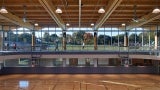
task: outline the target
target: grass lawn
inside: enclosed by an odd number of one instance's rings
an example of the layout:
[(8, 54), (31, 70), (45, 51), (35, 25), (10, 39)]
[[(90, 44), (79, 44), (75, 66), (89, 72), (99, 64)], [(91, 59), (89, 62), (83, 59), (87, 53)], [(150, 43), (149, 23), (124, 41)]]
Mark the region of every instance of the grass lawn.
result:
[[(136, 46), (130, 47), (120, 47), (116, 46), (104, 45), (98, 45), (97, 47), (97, 51), (129, 51), (127, 50), (132, 51), (139, 51), (148, 50), (152, 51), (153, 50), (153, 46), (152, 48), (147, 47), (149, 46), (139, 47), (134, 47)], [(81, 45), (67, 45), (66, 48), (67, 51), (96, 51), (94, 49), (94, 45), (85, 45), (84, 50)], [(54, 47), (49, 47), (48, 50), (51, 51), (55, 51), (55, 47), (53, 46)], [(61, 51), (63, 50), (61, 45), (60, 47), (59, 45), (58, 50)]]

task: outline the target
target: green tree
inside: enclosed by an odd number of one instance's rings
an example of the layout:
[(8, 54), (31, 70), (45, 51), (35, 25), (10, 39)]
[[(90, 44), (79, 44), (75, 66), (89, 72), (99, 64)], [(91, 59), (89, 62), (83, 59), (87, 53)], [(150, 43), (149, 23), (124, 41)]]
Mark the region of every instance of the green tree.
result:
[(135, 41), (138, 42), (139, 40), (139, 38), (137, 34), (135, 33), (134, 33), (130, 35), (129, 38), (129, 42), (131, 43), (135, 43)]
[(145, 32), (144, 34), (143, 32), (143, 44), (148, 44), (149, 40), (149, 36), (148, 38), (149, 34)]
[(31, 43), (32, 41), (32, 35), (28, 33), (22, 33), (24, 34), (20, 34), (18, 37), (18, 39), (20, 42)]
[(45, 42), (49, 42), (50, 40), (50, 36), (48, 32), (45, 32), (44, 35), (43, 39)]
[(111, 37), (107, 35), (99, 35), (98, 38), (98, 44), (102, 45), (106, 44), (110, 44), (111, 42)]
[(83, 38), (84, 33), (85, 35), (85, 31), (81, 31), (81, 30), (77, 32), (77, 37), (76, 35), (77, 39), (78, 40), (82, 40)]
[(122, 42), (120, 43), (124, 42), (124, 34), (120, 34), (119, 37), (119, 42)]
[[(146, 45), (144, 44), (149, 45), (149, 35), (150, 37), (150, 43), (154, 42), (154, 37), (155, 39), (154, 35), (155, 37), (155, 32), (153, 31), (149, 32), (145, 32), (141, 33), (138, 35), (140, 44), (141, 43), (143, 38), (143, 44)], [(142, 38), (142, 36), (143, 36), (143, 37)]]
[(6, 40), (9, 41), (16, 42), (17, 35), (15, 34), (10, 30), (11, 31), (7, 32), (7, 35)]
[(123, 46), (124, 40), (124, 35), (126, 34), (120, 34), (112, 37), (113, 40), (112, 41), (116, 44), (118, 45), (119, 42), (119, 45)]
[(152, 31), (150, 33), (150, 41), (151, 43), (155, 41), (155, 33), (156, 32)]
[(67, 43), (71, 44), (73, 41), (72, 37), (69, 33), (68, 35), (67, 33), (66, 38)]
[(49, 38), (51, 42), (55, 42), (58, 38), (57, 34), (51, 34), (49, 37)]
[(81, 30), (77, 32), (75, 32), (72, 34), (72, 38), (74, 42), (74, 44), (81, 44), (82, 39), (83, 41), (83, 36), (85, 33), (85, 31), (81, 31)]

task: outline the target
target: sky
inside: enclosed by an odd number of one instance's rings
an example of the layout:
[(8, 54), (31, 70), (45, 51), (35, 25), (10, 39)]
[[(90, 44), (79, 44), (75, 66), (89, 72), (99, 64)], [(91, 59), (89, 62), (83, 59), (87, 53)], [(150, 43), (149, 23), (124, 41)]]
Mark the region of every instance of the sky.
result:
[[(119, 34), (123, 34), (125, 32), (121, 30), (118, 31), (118, 28), (99, 28), (98, 33), (98, 35), (102, 35), (115, 36)], [(57, 34), (59, 37), (62, 33), (62, 29), (60, 28), (43, 28), (41, 32), (41, 30), (37, 31), (36, 31), (35, 35), (38, 37), (43, 37), (43, 36), (45, 32), (49, 32), (50, 36), (52, 34)], [(84, 31), (83, 30), (88, 33), (92, 33), (93, 35), (94, 31), (91, 29), (93, 28), (80, 28), (82, 29), (76, 28), (68, 28), (67, 32), (65, 33), (72, 35), (73, 33), (79, 31), (80, 30)], [(18, 28), (16, 33), (16, 30), (13, 31), (14, 34), (18, 33), (19, 34), (26, 33), (30, 33), (31, 35), (31, 31), (29, 29), (23, 28)], [(137, 28), (136, 30), (138, 31), (135, 31), (135, 29), (132, 29), (129, 33), (130, 36), (131, 34), (134, 33), (140, 34), (141, 33), (143, 29), (141, 28)], [(112, 29), (112, 33), (111, 31)]]

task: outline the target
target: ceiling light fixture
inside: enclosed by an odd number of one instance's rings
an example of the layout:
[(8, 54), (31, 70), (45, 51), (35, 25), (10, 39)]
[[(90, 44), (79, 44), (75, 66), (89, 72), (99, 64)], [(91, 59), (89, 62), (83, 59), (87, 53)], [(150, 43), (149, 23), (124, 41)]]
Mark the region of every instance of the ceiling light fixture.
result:
[(91, 26), (94, 26), (94, 23), (91, 23)]
[(151, 12), (154, 13), (157, 14), (155, 13), (160, 13), (160, 9), (158, 7), (156, 8)]
[(103, 7), (101, 7), (98, 11), (98, 13), (105, 13), (105, 11)]
[(4, 6), (4, 0), (3, 0), (1, 10), (0, 8), (0, 13), (8, 13), (8, 12)]
[(152, 13), (156, 14), (159, 13), (160, 13), (160, 9), (158, 7), (158, 0), (156, 0), (156, 3), (157, 5), (155, 9), (153, 9)]
[(24, 21), (22, 22), (26, 22), (26, 18), (24, 16), (22, 20)]
[(58, 13), (62, 13), (62, 11), (58, 6), (55, 12)]
[(24, 14), (22, 19), (24, 23), (27, 21), (26, 18), (26, 6), (24, 4), (23, 8), (24, 10)]
[(68, 24), (67, 22), (66, 26), (70, 26), (69, 22)]
[(33, 25), (38, 26), (38, 23), (36, 23)]
[(0, 10), (0, 13), (8, 13), (8, 12), (5, 7), (2, 6)]
[(126, 24), (124, 23), (122, 23), (122, 26), (126, 26)]

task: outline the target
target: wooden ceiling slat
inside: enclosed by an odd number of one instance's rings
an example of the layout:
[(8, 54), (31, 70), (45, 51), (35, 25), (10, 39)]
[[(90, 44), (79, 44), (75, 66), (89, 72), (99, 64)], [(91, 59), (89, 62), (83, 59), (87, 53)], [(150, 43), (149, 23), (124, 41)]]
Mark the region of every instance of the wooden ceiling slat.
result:
[(139, 19), (138, 20), (137, 24), (136, 22), (133, 22), (125, 28), (127, 28), (127, 30), (133, 29), (133, 28), (141, 26), (147, 23), (155, 20), (159, 18), (160, 18), (160, 14), (156, 14), (150, 13), (144, 16)]
[[(41, 12), (46, 13), (46, 11), (44, 10), (27, 10), (25, 11), (26, 13), (30, 12), (30, 13), (34, 12), (34, 13), (36, 12), (43, 13)], [(24, 12), (24, 10), (12, 10), (12, 12), (18, 13), (19, 12)]]
[(55, 14), (55, 10), (56, 10), (53, 5), (51, 1), (49, 0), (39, 0), (39, 1), (41, 4), (49, 14), (52, 18), (58, 25), (60, 27), (64, 30), (65, 30), (65, 26), (63, 21), (62, 20), (59, 15)]
[[(67, 23), (65, 22), (76, 23), (71, 25), (73, 27), (78, 26), (77, 23), (78, 25), (79, 9), (79, 2), (78, 0), (44, 0), (51, 3), (52, 4), (50, 9), (54, 12), (58, 5), (63, 11), (63, 13), (58, 15), (61, 20), (54, 22), (56, 21), (54, 19), (52, 22), (52, 18), (45, 8), (43, 7), (39, 1), (40, 0), (5, 0), (5, 4), (4, 5), (11, 14), (17, 16), (21, 21), (24, 15), (24, 10), (23, 6), (25, 5), (27, 7), (26, 10), (26, 14), (27, 20), (31, 21), (35, 21), (42, 24), (39, 25), (47, 26), (48, 24), (50, 25), (54, 25), (58, 24), (56, 22), (63, 21), (61, 22)], [(109, 16), (106, 20), (102, 21), (105, 23), (103, 24), (109, 24), (115, 25), (113, 24), (120, 25), (124, 22), (128, 24), (130, 24), (134, 15), (134, 5), (137, 5), (137, 18), (139, 19), (144, 16), (152, 12), (152, 11), (156, 6), (160, 6), (160, 0), (122, 0), (122, 1), (117, 7)], [(87, 21), (80, 24), (83, 24), (80, 26), (86, 26), (90, 27), (90, 23), (92, 22), (96, 23), (96, 20), (98, 20), (97, 23), (99, 23), (99, 20), (102, 19), (103, 14), (102, 16), (97, 12), (100, 7), (108, 8), (108, 4), (110, 5), (112, 5), (112, 3), (110, 4), (108, 3), (112, 2), (114, 1), (112, 0), (82, 0), (82, 14), (81, 19)], [(0, 18), (1, 21), (0, 25), (5, 25), (1, 22), (8, 23), (6, 25), (12, 24), (10, 25), (17, 25), (12, 22), (8, 20), (7, 21), (3, 19)], [(157, 19), (154, 20), (149, 22), (147, 21), (146, 23), (147, 25), (152, 24), (159, 23), (159, 20), (155, 20)], [(0, 5), (2, 5), (2, 3), (0, 0)], [(48, 19), (48, 23), (47, 21)]]
[(105, 11), (106, 9), (106, 12), (103, 17), (102, 17), (97, 21), (95, 26), (95, 30), (99, 30), (97, 29), (103, 25), (103, 24), (113, 12), (120, 4), (122, 1), (123, 0), (111, 0), (110, 2), (109, 0), (108, 7), (106, 7)]
[(4, 19), (17, 25), (19, 25), (29, 29), (33, 29), (34, 27), (34, 26), (27, 22), (23, 22), (22, 19), (14, 15), (9, 12), (6, 14), (0, 14), (0, 18), (1, 17)]

